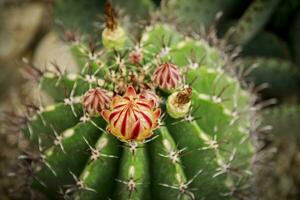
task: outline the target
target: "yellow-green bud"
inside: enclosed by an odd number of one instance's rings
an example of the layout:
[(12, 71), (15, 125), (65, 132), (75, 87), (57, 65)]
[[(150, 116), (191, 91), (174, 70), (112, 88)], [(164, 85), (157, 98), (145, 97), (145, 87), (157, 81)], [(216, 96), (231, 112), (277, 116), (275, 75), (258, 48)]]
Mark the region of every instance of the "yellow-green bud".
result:
[(181, 91), (173, 93), (168, 97), (166, 106), (167, 110), (167, 112), (171, 117), (176, 118), (181, 118), (185, 116), (189, 111), (191, 105), (191, 101), (192, 89), (190, 88), (188, 88)]
[(123, 28), (119, 26), (116, 27), (116, 28), (112, 30), (108, 28), (105, 28), (102, 33), (102, 42), (105, 47), (109, 49), (119, 49), (123, 48), (125, 43), (126, 37), (126, 36), (125, 32)]

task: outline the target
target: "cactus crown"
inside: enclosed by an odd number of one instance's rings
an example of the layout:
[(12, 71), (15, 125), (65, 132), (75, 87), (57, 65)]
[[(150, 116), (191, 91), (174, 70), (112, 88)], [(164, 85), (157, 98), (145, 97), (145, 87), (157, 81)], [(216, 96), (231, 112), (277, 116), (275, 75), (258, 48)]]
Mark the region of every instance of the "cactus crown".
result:
[[(39, 80), (40, 87), (51, 95), (56, 103), (44, 108), (40, 107), (35, 115), (28, 117), (23, 131), (33, 143), (39, 143), (41, 148), (39, 165), (35, 169), (33, 187), (41, 191), (50, 198), (101, 199), (216, 199), (229, 199), (234, 195), (242, 195), (245, 183), (249, 176), (248, 168), (252, 149), (249, 140), (248, 130), (250, 123), (251, 98), (249, 93), (242, 88), (238, 79), (225, 69), (225, 60), (221, 52), (203, 40), (185, 37), (170, 25), (157, 23), (146, 27), (138, 44), (114, 35), (104, 35), (103, 41), (105, 48), (98, 49), (83, 42), (76, 41), (72, 48), (77, 54), (82, 67), (80, 74), (67, 74), (59, 72), (47, 72), (42, 74)], [(107, 27), (115, 32), (117, 26), (111, 6), (106, 5)], [(175, 103), (171, 105), (167, 98), (174, 95)], [(138, 59), (132, 60), (132, 52), (139, 53)], [(189, 105), (184, 109), (178, 110), (178, 105)]]

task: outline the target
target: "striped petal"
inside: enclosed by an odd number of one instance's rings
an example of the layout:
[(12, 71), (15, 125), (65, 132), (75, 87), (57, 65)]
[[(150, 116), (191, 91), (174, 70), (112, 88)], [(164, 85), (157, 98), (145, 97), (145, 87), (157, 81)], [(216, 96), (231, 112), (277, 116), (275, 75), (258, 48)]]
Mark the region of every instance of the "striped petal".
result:
[(129, 86), (126, 91), (126, 92), (124, 96), (127, 97), (131, 97), (135, 98), (137, 94), (136, 93), (135, 89), (131, 86)]

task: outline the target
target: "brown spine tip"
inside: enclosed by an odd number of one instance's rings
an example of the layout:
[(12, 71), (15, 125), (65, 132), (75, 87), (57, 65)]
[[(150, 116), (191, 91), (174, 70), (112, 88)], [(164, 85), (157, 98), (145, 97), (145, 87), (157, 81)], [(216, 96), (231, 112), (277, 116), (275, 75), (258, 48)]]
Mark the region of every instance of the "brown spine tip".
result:
[(115, 10), (113, 8), (112, 4), (110, 0), (108, 0), (107, 2), (106, 0), (105, 9), (106, 26), (106, 28), (107, 28), (112, 31), (115, 30), (118, 24), (117, 23), (117, 18)]
[(192, 94), (192, 88), (188, 87), (190, 88), (186, 88), (179, 92), (176, 96), (176, 98), (175, 103), (179, 105), (183, 105), (188, 103), (189, 102), (190, 102)]

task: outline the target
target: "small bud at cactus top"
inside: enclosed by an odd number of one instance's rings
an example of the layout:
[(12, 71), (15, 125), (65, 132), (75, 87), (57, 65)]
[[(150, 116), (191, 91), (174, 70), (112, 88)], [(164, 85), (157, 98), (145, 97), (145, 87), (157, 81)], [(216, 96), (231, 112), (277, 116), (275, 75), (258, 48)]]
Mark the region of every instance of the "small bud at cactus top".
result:
[(171, 92), (175, 90), (180, 88), (182, 85), (182, 76), (180, 71), (176, 65), (169, 63), (165, 63), (158, 66), (155, 71), (152, 79), (155, 85), (156, 85), (161, 89), (166, 91), (167, 92)]
[(140, 49), (136, 49), (132, 51), (129, 53), (129, 60), (131, 63), (136, 65), (141, 63), (143, 59), (143, 54), (141, 50)]
[(154, 129), (158, 128), (159, 124), (158, 122), (161, 112), (161, 110), (155, 106), (155, 102), (144, 98), (140, 98), (136, 93), (135, 89), (131, 86), (129, 86), (124, 96), (122, 97), (117, 95), (113, 97), (111, 106), (111, 110), (105, 110), (101, 113), (103, 117), (108, 123), (107, 130), (112, 134), (122, 140), (131, 141), (142, 141), (152, 136)]
[(192, 89), (190, 88), (186, 88), (181, 91), (173, 93), (168, 97), (167, 102), (167, 112), (171, 117), (176, 118), (180, 118), (185, 116), (189, 111), (191, 104)]
[(144, 98), (148, 100), (152, 100), (154, 101), (156, 106), (158, 107), (160, 105), (161, 101), (160, 97), (155, 93), (156, 92), (148, 89), (143, 89), (145, 90), (142, 90), (140, 94), (140, 98)]
[(102, 34), (102, 41), (104, 46), (109, 49), (121, 49), (124, 45), (126, 37), (125, 32), (120, 26), (117, 26), (116, 29), (112, 30), (105, 28)]
[(93, 115), (100, 114), (100, 113), (103, 109), (108, 108), (109, 104), (111, 100), (110, 96), (108, 95), (108, 91), (105, 90), (101, 88), (97, 87), (97, 88), (90, 89), (90, 90), (86, 92), (83, 98), (83, 106), (86, 112), (87, 112), (91, 115)]
[(126, 36), (124, 29), (118, 25), (115, 12), (112, 7), (111, 3), (108, 0), (105, 7), (106, 24), (106, 28), (103, 30), (102, 35), (102, 42), (105, 47), (109, 49), (119, 49), (123, 48), (124, 44), (125, 44)]

